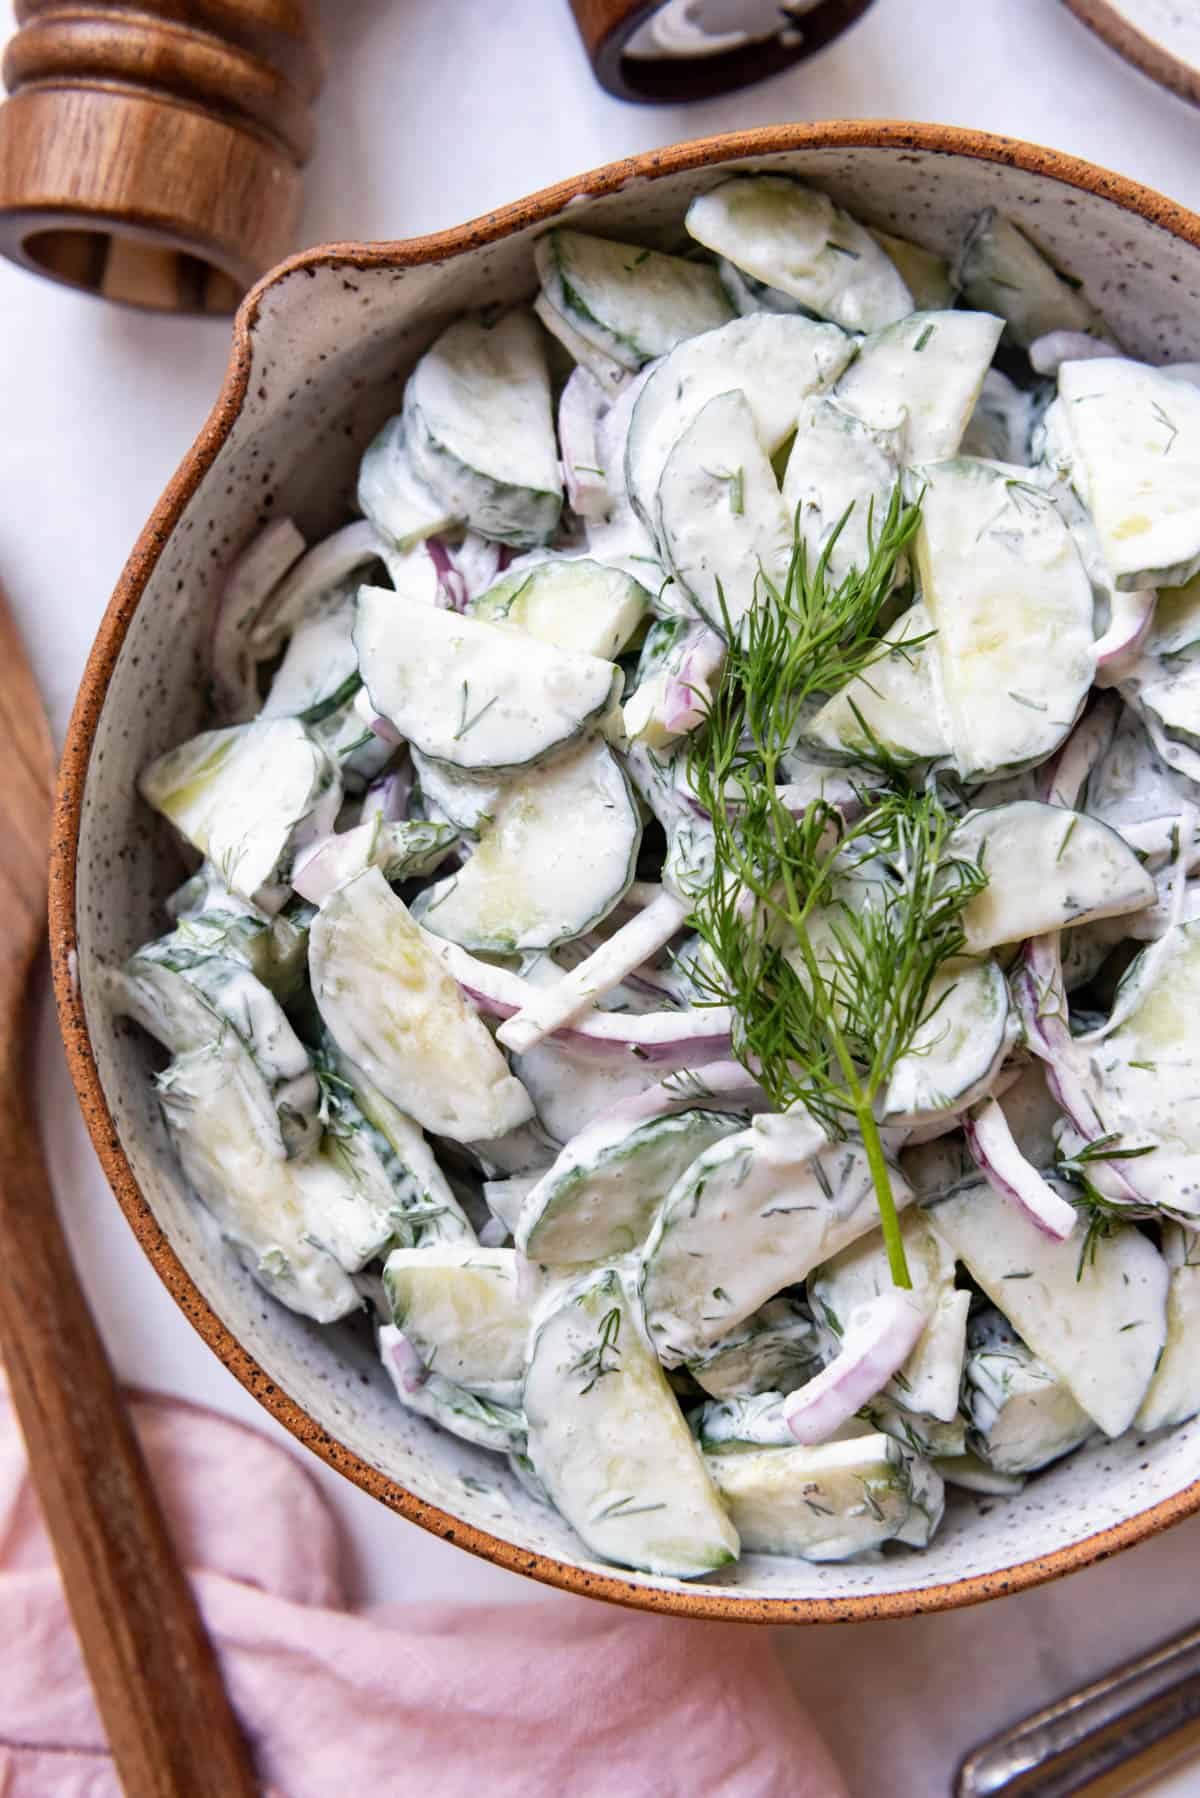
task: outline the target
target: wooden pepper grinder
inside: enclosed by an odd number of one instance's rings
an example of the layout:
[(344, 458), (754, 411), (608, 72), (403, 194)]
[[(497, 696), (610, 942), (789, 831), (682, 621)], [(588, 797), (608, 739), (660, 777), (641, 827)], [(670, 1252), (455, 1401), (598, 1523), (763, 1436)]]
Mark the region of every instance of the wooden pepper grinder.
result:
[(6, 48), (2, 73), (10, 96), (0, 107), (0, 253), (42, 274), (115, 300), (160, 310), (230, 312), (250, 284), (293, 246), (312, 135), (310, 111), (325, 70), (313, 0), (16, 0), (19, 29)]
[(714, 97), (751, 84), (808, 58), (833, 40), (869, 8), (873, 0), (569, 0), (597, 80), (609, 91), (622, 99), (651, 103), (674, 103)]

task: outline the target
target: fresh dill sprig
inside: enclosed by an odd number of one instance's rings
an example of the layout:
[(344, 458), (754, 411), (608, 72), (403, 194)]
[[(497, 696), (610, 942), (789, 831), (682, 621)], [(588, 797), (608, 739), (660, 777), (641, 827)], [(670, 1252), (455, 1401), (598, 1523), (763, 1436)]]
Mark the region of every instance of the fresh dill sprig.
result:
[[(714, 851), (712, 878), (694, 896), (694, 923), (711, 956), (709, 967), (696, 966), (702, 1001), (733, 1008), (736, 1054), (755, 1074), (778, 1110), (802, 1104), (832, 1137), (854, 1125), (862, 1139), (875, 1186), (892, 1277), (899, 1286), (911, 1286), (875, 1109), (892, 1073), (929, 1016), (929, 989), (940, 964), (963, 948), (962, 911), (987, 882), (979, 867), (952, 856), (948, 841), (953, 822), (933, 786), (917, 794), (904, 787), (860, 796), (863, 813), (847, 826), (838, 810), (818, 800), (795, 817), (778, 792), (782, 759), (794, 745), (809, 699), (838, 690), (894, 647), (875, 630), (900, 557), (919, 524), (919, 504), (905, 505), (897, 486), (878, 536), (871, 528), (867, 566), (832, 586), (828, 559), (848, 511), (812, 569), (798, 531), (784, 587), (760, 574), (755, 603), (736, 633), (726, 623), (730, 646), (724, 676), (689, 752), (689, 777), (696, 797), (712, 819)], [(852, 879), (869, 860), (871, 880)], [(894, 775), (881, 752), (875, 757), (887, 775)]]

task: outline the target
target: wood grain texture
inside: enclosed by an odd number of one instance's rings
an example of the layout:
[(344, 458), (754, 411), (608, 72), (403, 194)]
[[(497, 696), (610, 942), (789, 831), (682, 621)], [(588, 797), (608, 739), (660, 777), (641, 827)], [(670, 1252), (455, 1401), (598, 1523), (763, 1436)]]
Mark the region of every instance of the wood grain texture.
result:
[(809, 58), (834, 39), (867, 10), (873, 0), (826, 0), (797, 19), (795, 27), (765, 40), (719, 54), (687, 58), (652, 60), (626, 57), (624, 48), (637, 29), (661, 10), (665, 0), (569, 0), (596, 78), (606, 90), (625, 100), (647, 103), (676, 103), (709, 98), (747, 86)]
[(0, 1063), (0, 1348), (33, 1475), (102, 1719), (124, 1789), (133, 1798), (249, 1798), (258, 1790), (247, 1749), (223, 1690), (216, 1660), (183, 1571), (178, 1564), (116, 1383), (79, 1282), (57, 1214), (36, 1133), (30, 1087), (29, 990), (43, 942), (54, 759), (41, 702), (6, 604), (0, 594), (0, 734), (10, 750), (0, 800)]
[(312, 0), (145, 0), (137, 7), (116, 0), (17, 0), (18, 31), (5, 50), (2, 72), (11, 97), (0, 109), (0, 252), (43, 274), (127, 303), (169, 310), (231, 311), (245, 288), (293, 245), (302, 195), (302, 167), (312, 148), (311, 105), (322, 83), (323, 58)]

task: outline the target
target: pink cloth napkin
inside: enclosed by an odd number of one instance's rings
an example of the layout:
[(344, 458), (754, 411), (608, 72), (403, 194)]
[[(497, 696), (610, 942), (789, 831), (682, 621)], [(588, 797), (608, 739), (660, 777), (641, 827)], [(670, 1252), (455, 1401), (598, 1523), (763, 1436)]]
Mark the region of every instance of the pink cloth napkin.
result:
[[(432, 1798), (746, 1798), (847, 1798), (846, 1786), (775, 1662), (766, 1631), (653, 1617), (563, 1595), (519, 1605), (425, 1604), (352, 1612), (345, 1607), (335, 1521), (298, 1460), (252, 1431), (213, 1413), (163, 1397), (139, 1395), (132, 1402), (139, 1436), (219, 1650), (226, 1685), (255, 1749), (262, 1777), (277, 1798), (344, 1798), (345, 1793), (415, 1793)], [(0, 1393), (0, 1798), (120, 1798), (26, 1469), (21, 1439), (5, 1394)]]

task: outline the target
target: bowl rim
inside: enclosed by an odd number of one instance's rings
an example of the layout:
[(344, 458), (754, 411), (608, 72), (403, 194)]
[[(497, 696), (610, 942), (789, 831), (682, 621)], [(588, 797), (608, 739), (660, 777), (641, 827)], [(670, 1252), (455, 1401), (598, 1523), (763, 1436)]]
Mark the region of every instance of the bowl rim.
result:
[(1060, 1549), (987, 1573), (894, 1592), (836, 1597), (779, 1598), (647, 1585), (518, 1546), (423, 1500), (339, 1442), (256, 1362), (204, 1298), (166, 1238), (134, 1176), (100, 1083), (77, 976), (76, 872), (83, 794), (99, 718), (129, 625), (167, 540), (235, 425), (250, 381), (252, 331), (269, 291), (302, 269), (411, 266), (452, 257), (554, 217), (574, 196), (599, 197), (635, 179), (650, 180), (746, 157), (809, 148), (869, 148), (947, 154), (1009, 165), (1099, 195), (1200, 248), (1200, 216), (1142, 184), (1071, 155), (1006, 136), (939, 124), (867, 119), (794, 123), (710, 136), (623, 158), (443, 231), (407, 240), (323, 244), (286, 259), (253, 286), (235, 317), (230, 362), (212, 411), (160, 498), (123, 568), (88, 657), (68, 727), (57, 786), (50, 861), (49, 932), (55, 998), (70, 1074), (98, 1158), (127, 1221), (160, 1278), (184, 1314), (222, 1363), (278, 1422), (321, 1459), (409, 1521), (507, 1570), (567, 1591), (680, 1617), (769, 1624), (820, 1623), (903, 1617), (965, 1606), (1033, 1587), (1104, 1559), (1200, 1511), (1200, 1478), (1179, 1492)]

